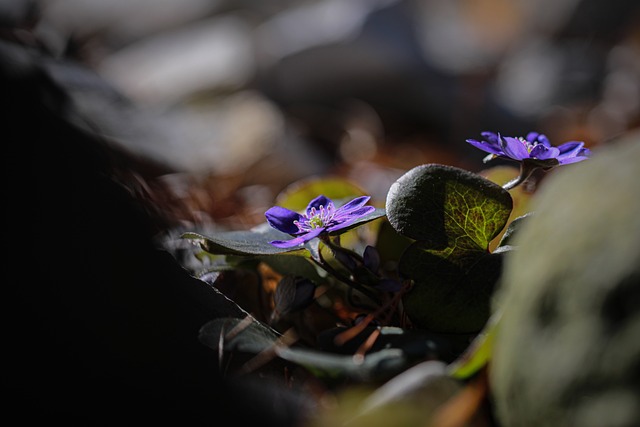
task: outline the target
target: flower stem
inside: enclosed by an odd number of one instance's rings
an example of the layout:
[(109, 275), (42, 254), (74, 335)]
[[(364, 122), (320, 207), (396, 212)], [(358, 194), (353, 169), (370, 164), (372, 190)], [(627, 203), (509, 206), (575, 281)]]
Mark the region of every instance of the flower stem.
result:
[(503, 189), (508, 191), (525, 182), (532, 174), (539, 167), (523, 162), (520, 165), (520, 172), (519, 176), (510, 181), (503, 185)]
[(350, 257), (356, 259), (359, 263), (364, 264), (363, 258), (356, 252), (343, 247), (338, 244), (334, 243), (331, 238), (321, 239), (333, 252), (341, 252)]
[(379, 305), (381, 304), (381, 301), (376, 294), (369, 289), (365, 287), (361, 284), (344, 275), (335, 269), (328, 263), (324, 259), (319, 252), (319, 260), (312, 257), (310, 259), (314, 262), (321, 268), (335, 277), (339, 280), (351, 287), (357, 290), (365, 295), (374, 302)]
[(508, 191), (523, 183), (526, 179), (526, 177), (522, 178), (524, 177), (521, 175), (503, 185), (503, 189), (507, 190)]

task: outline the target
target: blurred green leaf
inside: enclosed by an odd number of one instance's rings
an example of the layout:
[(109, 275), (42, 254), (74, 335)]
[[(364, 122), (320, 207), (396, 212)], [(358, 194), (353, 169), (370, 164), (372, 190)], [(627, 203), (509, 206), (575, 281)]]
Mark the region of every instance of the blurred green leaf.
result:
[(488, 364), (491, 359), (495, 337), (501, 315), (499, 311), (491, 315), (489, 320), (481, 332), (477, 335), (473, 341), (463, 354), (454, 361), (448, 365), (447, 370), (450, 375), (455, 378), (465, 380), (477, 373)]
[(298, 181), (288, 186), (277, 196), (275, 204), (289, 209), (295, 211), (304, 211), (307, 207), (310, 201), (320, 195), (324, 195), (336, 202), (340, 200), (350, 199), (367, 194), (362, 189), (350, 181), (339, 177), (313, 177)]

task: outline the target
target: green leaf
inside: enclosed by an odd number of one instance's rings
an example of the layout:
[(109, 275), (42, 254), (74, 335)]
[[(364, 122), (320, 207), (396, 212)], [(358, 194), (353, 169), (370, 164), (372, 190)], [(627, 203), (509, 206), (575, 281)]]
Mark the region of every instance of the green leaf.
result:
[(508, 192), (498, 185), (473, 173), (454, 167), (436, 164), (428, 164), (415, 167), (398, 179), (391, 187), (387, 195), (386, 206), (387, 216), (392, 226), (401, 234), (414, 239), (425, 241), (426, 245), (434, 249), (441, 249), (455, 246), (458, 239), (462, 237), (473, 242), (477, 248), (486, 250), (490, 242), (504, 227), (511, 211), (513, 202)]
[(285, 240), (291, 238), (291, 236), (270, 227), (267, 222), (247, 231), (234, 231), (222, 232), (212, 236), (206, 236), (193, 232), (187, 232), (182, 234), (180, 238), (192, 240), (200, 244), (204, 250), (210, 253), (215, 254), (248, 255), (273, 255), (287, 253), (293, 253), (297, 255), (309, 256), (313, 248), (309, 246), (305, 246), (297, 248), (277, 248), (268, 242), (275, 240)]
[(387, 219), (397, 232), (416, 241), (405, 250), (399, 262), (399, 272), (405, 277), (413, 280), (413, 288), (403, 297), (406, 313), (416, 326), (440, 333), (472, 333), (480, 331), (489, 317), (492, 292), (501, 272), (502, 254), (489, 254), (489, 244), (504, 228), (513, 207), (513, 202), (509, 193), (500, 186), (476, 174), (454, 167), (436, 164), (428, 164), (415, 167), (397, 180), (391, 187), (387, 196)]

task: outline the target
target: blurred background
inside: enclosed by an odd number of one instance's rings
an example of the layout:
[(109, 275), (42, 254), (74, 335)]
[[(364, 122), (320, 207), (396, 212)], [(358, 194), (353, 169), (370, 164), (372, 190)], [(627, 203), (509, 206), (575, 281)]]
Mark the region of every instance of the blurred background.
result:
[[(382, 205), (392, 182), (413, 166), (434, 161), (480, 172), (485, 154), (464, 142), (486, 130), (516, 136), (534, 130), (547, 134), (555, 146), (570, 140), (583, 140), (592, 150), (638, 128), (640, 121), (640, 2), (633, 0), (223, 0), (0, 0), (1, 36), (39, 54), (48, 72), (72, 97), (79, 113), (95, 132), (140, 161), (140, 185), (176, 222), (232, 228), (248, 227), (264, 221), (263, 214), (281, 190), (296, 182), (316, 176), (338, 175), (352, 180)], [(167, 192), (153, 192), (160, 183)]]

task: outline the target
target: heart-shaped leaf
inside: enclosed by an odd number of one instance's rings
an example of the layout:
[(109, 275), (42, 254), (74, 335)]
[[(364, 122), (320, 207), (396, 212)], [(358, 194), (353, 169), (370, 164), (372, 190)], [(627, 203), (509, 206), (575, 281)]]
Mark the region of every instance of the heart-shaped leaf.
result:
[(403, 298), (404, 307), (407, 314), (416, 326), (438, 333), (472, 333), (480, 331), (490, 316), (491, 310), (491, 296), (501, 272), (503, 254), (474, 251), (458, 247), (448, 248), (445, 252), (432, 250), (423, 242), (415, 242), (403, 255), (399, 267), (401, 273), (414, 281), (414, 286)]
[(397, 232), (417, 241), (403, 252), (398, 268), (402, 275), (413, 280), (413, 288), (403, 298), (407, 314), (418, 327), (441, 333), (476, 333), (483, 327), (490, 315), (490, 301), (492, 293), (501, 271), (502, 254), (489, 254), (489, 244), (504, 228), (513, 207), (513, 201), (508, 192), (498, 185), (476, 174), (450, 166), (434, 164), (415, 167), (397, 180), (391, 187), (387, 196), (387, 216), (390, 223)]
[(508, 192), (498, 185), (473, 173), (454, 167), (436, 164), (428, 164), (415, 167), (403, 175), (391, 186), (386, 199), (386, 212), (390, 223), (399, 233), (408, 237), (426, 242), (428, 246), (434, 249), (442, 249), (456, 245), (456, 241), (461, 237), (473, 241), (477, 248), (486, 250), (490, 242), (504, 227), (514, 204)]

